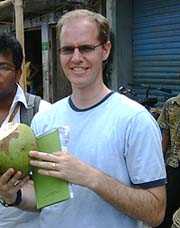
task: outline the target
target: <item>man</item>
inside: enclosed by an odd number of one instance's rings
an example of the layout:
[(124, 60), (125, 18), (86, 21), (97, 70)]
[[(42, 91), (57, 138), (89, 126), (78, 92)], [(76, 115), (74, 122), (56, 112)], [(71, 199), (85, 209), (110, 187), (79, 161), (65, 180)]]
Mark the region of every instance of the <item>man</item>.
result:
[(180, 208), (177, 210), (176, 211), (173, 215), (173, 223), (171, 227), (172, 228), (180, 228)]
[[(30, 125), (31, 120), (33, 116), (38, 110), (42, 111), (47, 109), (50, 105), (49, 103), (40, 99), (40, 97), (34, 96), (23, 92), (22, 88), (18, 84), (22, 72), (21, 68), (23, 57), (22, 47), (18, 41), (13, 37), (5, 33), (0, 35), (0, 125), (1, 129), (5, 129), (9, 121), (15, 123), (22, 122)], [(38, 213), (32, 213), (23, 211), (14, 207), (5, 207), (2, 205), (0, 205), (0, 228), (12, 228), (34, 228), (39, 227), (39, 223), (38, 219), (39, 215)], [(0, 198), (4, 199), (3, 198), (3, 194), (1, 191), (1, 181), (0, 184)]]
[[(140, 105), (126, 97), (110, 90), (103, 84), (103, 63), (109, 56), (111, 45), (109, 38), (109, 23), (102, 15), (85, 10), (76, 10), (63, 15), (58, 24), (58, 32), (60, 40), (60, 59), (63, 70), (72, 86), (72, 95), (54, 104), (49, 112), (44, 115), (38, 114), (34, 119), (32, 126), (37, 136), (55, 128), (68, 126), (70, 130), (69, 142), (66, 146), (69, 152), (62, 151), (52, 154), (42, 153), (35, 151), (30, 152), (32, 166), (39, 167), (39, 174), (52, 176), (69, 181), (72, 185), (74, 197), (68, 200), (42, 209), (40, 216), (40, 225), (44, 228), (55, 228), (59, 227), (66, 228), (81, 228), (88, 227), (105, 228), (110, 227), (117, 228), (121, 227), (128, 228), (147, 227), (144, 223), (153, 226), (158, 225), (163, 219), (165, 208), (165, 188), (166, 176), (161, 147), (160, 131), (151, 115)], [(0, 179), (9, 194), (5, 199), (10, 203), (14, 202), (18, 188), (13, 187), (14, 183), (21, 178), (13, 176), (9, 181), (10, 169)], [(34, 199), (33, 189), (31, 189), (33, 197), (29, 194), (26, 184), (22, 180), (23, 192), (23, 196), (18, 206), (25, 209), (32, 209), (36, 207)], [(13, 189), (13, 194), (8, 189), (8, 183)]]
[(180, 146), (180, 95), (178, 95), (167, 100), (164, 105), (161, 113), (159, 118), (158, 119), (159, 124), (162, 130), (162, 141), (163, 151), (166, 158), (166, 166), (168, 182), (167, 185), (167, 206), (166, 211), (165, 218), (163, 222), (159, 227), (165, 228), (164, 227), (171, 228), (173, 214), (180, 206), (180, 193), (179, 195), (180, 189)]

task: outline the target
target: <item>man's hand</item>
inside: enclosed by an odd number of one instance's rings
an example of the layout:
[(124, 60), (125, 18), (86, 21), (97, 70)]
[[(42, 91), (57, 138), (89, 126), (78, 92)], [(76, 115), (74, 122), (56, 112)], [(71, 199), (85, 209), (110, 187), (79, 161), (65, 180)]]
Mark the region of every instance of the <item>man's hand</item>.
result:
[(17, 195), (18, 190), (22, 188), (24, 185), (29, 179), (29, 177), (28, 176), (24, 177), (22, 173), (19, 171), (16, 172), (14, 169), (10, 168), (4, 174), (0, 176), (0, 198), (1, 198), (7, 202), (5, 203), (11, 204), (15, 202)]
[(31, 151), (30, 153), (31, 159), (30, 164), (38, 168), (38, 173), (42, 175), (52, 176), (55, 177), (66, 180), (71, 183), (76, 184), (83, 186), (89, 187), (89, 178), (86, 178), (91, 174), (92, 177), (96, 172), (97, 171), (95, 169), (84, 162), (80, 161), (79, 159), (75, 157), (71, 154), (67, 152), (62, 151), (51, 154), (43, 152)]
[(31, 159), (30, 164), (38, 168), (38, 172), (43, 175), (52, 176), (62, 179), (66, 180), (74, 184), (77, 184), (88, 188), (97, 193), (104, 200), (109, 203), (122, 212), (138, 220), (144, 221), (147, 224), (154, 227), (158, 225), (162, 221), (165, 212), (166, 198), (165, 186), (161, 186), (148, 189), (144, 189), (126, 186), (118, 180), (117, 180), (80, 160), (69, 153), (61, 151), (53, 154), (44, 153), (44, 152), (31, 151), (30, 153)]

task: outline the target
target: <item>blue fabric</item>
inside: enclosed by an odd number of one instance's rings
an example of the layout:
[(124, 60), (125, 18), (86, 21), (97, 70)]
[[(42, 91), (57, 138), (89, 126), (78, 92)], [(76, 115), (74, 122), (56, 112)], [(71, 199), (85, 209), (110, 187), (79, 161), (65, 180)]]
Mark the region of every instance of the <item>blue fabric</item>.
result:
[[(124, 96), (117, 93), (114, 93), (98, 105), (90, 109), (80, 112), (72, 108), (68, 102), (68, 97), (54, 104), (49, 112), (44, 115), (39, 113), (32, 121), (32, 127), (36, 135), (40, 135), (52, 129), (65, 126), (69, 126), (70, 130), (70, 140), (68, 146), (68, 150), (83, 161), (99, 169), (128, 186), (141, 185), (150, 183), (152, 187), (157, 186), (158, 180), (161, 185), (166, 182), (166, 176), (163, 158), (161, 148), (161, 140), (160, 131), (155, 121), (144, 107), (129, 99)], [(139, 221), (137, 221), (125, 215), (106, 202), (94, 192), (84, 187), (72, 185), (74, 196), (72, 199), (42, 209), (40, 216), (40, 224), (41, 228), (55, 228), (59, 227), (64, 228), (82, 228), (86, 227), (91, 228), (110, 228), (108, 227), (118, 228), (122, 227), (129, 228), (141, 228), (147, 227)]]

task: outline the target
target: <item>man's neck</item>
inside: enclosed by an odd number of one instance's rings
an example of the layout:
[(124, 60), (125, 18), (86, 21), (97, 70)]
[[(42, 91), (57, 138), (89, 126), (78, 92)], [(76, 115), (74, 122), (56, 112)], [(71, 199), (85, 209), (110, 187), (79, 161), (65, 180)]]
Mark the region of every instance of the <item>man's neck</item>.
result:
[(6, 96), (0, 97), (0, 111), (9, 111), (10, 108), (13, 102), (17, 89), (17, 88), (13, 90), (12, 93), (11, 93)]
[(90, 107), (96, 104), (104, 98), (110, 91), (110, 89), (109, 89), (103, 84), (100, 88), (96, 89), (93, 91), (92, 89), (88, 91), (86, 90), (88, 89), (81, 89), (77, 90), (77, 89), (73, 91), (71, 98), (73, 102), (76, 107), (82, 109)]

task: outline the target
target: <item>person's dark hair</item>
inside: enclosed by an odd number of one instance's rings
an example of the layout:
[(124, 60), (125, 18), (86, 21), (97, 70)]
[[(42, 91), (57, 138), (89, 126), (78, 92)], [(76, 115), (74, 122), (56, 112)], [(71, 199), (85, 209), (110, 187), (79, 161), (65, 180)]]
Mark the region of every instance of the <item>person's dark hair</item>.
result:
[(77, 10), (70, 11), (64, 14), (59, 20), (57, 26), (57, 30), (58, 38), (60, 38), (61, 29), (66, 22), (75, 18), (83, 18), (81, 17), (87, 18), (91, 21), (96, 22), (99, 33), (98, 35), (98, 39), (102, 44), (107, 42), (110, 38), (110, 26), (108, 21), (105, 17), (98, 13), (93, 12), (85, 9), (75, 9)]
[(11, 54), (12, 56), (13, 62), (15, 66), (16, 70), (20, 69), (22, 64), (23, 58), (23, 52), (22, 47), (18, 40), (13, 36), (9, 34), (5, 33), (1, 34), (0, 35), (0, 54), (4, 54), (3, 55), (7, 54)]

